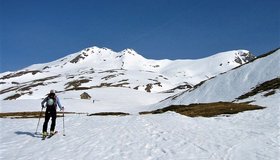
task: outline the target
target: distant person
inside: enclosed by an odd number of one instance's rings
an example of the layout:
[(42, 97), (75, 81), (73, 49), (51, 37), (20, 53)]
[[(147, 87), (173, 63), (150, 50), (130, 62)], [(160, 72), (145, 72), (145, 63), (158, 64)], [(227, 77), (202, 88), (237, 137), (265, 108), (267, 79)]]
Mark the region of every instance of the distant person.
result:
[[(56, 134), (55, 133), (55, 129), (57, 113), (56, 110), (58, 105), (60, 109), (60, 111), (64, 111), (64, 107), (61, 104), (58, 97), (56, 95), (54, 90), (51, 90), (47, 97), (41, 102), (41, 104), (43, 108), (46, 107), (45, 118), (45, 120), (43, 126), (43, 137), (49, 136), (48, 135), (47, 129), (48, 127), (48, 123), (51, 116), (52, 119), (50, 131), (50, 135)], [(46, 106), (44, 105), (46, 102)]]

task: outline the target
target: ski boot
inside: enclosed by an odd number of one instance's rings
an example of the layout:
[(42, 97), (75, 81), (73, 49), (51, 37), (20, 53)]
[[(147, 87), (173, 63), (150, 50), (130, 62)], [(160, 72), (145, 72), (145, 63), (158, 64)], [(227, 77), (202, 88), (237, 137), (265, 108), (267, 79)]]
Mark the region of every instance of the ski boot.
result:
[(48, 135), (48, 133), (47, 132), (43, 132), (42, 136), (42, 140), (44, 140)]
[(50, 131), (50, 136), (52, 136), (57, 132), (54, 131)]

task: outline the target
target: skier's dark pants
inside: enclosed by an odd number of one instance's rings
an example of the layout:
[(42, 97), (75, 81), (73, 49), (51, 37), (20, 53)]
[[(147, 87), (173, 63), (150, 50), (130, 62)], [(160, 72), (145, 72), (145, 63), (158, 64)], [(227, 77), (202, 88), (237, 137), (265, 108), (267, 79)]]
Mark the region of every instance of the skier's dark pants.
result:
[(45, 114), (45, 121), (43, 125), (43, 132), (47, 132), (48, 122), (51, 116), (52, 119), (50, 131), (54, 131), (56, 123), (56, 107), (47, 107)]

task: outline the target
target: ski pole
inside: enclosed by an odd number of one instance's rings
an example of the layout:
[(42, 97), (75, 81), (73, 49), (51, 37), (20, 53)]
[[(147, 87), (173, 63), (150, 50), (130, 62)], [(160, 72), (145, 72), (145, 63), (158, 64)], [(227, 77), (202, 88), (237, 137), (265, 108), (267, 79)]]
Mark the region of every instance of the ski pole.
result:
[(63, 110), (63, 136), (65, 136), (65, 130), (64, 117), (64, 108)]
[(35, 134), (37, 134), (38, 128), (40, 121), (40, 119), (42, 115), (43, 107), (42, 107), (39, 117), (39, 119), (37, 125), (36, 131)]

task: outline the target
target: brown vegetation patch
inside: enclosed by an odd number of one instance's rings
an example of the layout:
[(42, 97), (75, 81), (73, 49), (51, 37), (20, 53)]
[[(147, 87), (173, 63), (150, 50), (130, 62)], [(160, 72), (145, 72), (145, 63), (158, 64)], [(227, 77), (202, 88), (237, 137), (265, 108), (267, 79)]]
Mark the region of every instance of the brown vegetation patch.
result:
[(20, 97), (22, 95), (20, 94), (17, 93), (17, 94), (10, 96), (5, 98), (4, 100), (14, 100)]
[(77, 87), (68, 89), (64, 90), (66, 91), (71, 91), (76, 90), (74, 91), (81, 90), (88, 90), (94, 88), (92, 87)]
[(87, 116), (124, 116), (129, 115), (129, 113), (119, 112), (101, 112), (97, 113), (90, 114)]
[(11, 73), (0, 78), (1, 79), (3, 80), (16, 77), (19, 77), (23, 75), (31, 73), (33, 75), (38, 74), (36, 73), (41, 73), (41, 71), (37, 70), (28, 71), (27, 69), (27, 71), (23, 71), (12, 73)]
[(247, 93), (238, 97), (238, 98), (235, 99), (239, 100), (245, 99), (247, 98), (255, 95), (259, 93), (271, 90), (280, 89), (280, 78), (277, 78), (270, 80), (258, 85), (254, 89)]
[(76, 76), (72, 75), (69, 75), (65, 78), (70, 79), (72, 79)]
[(11, 96), (7, 97), (4, 99), (2, 100), (15, 100), (23, 95), (27, 94), (31, 95), (34, 93), (31, 91), (27, 91), (29, 92), (23, 92), (19, 94), (20, 93), (17, 93)]
[[(42, 112), (12, 112), (4, 113), (0, 113), (0, 118), (10, 118), (14, 119), (25, 118), (37, 118), (42, 117), (40, 118), (44, 117), (45, 113), (44, 111)], [(57, 112), (57, 117), (61, 117), (63, 116), (63, 112)], [(64, 112), (64, 114), (74, 114), (74, 112)]]
[(121, 69), (114, 69), (112, 70), (108, 70), (97, 72), (100, 73), (111, 73), (118, 72), (118, 70), (123, 70)]
[(29, 81), (33, 83), (38, 82), (44, 82), (45, 81), (54, 79), (59, 77), (62, 75), (54, 75), (56, 76), (52, 76), (44, 78), (38, 79), (31, 81)]
[(92, 80), (87, 79), (83, 79), (81, 80), (77, 80), (71, 81), (65, 84), (66, 87), (64, 88), (69, 90), (70, 87), (72, 87), (71, 90), (73, 90), (77, 89), (80, 85), (84, 83), (87, 83)]
[(98, 86), (94, 86), (94, 88), (108, 87), (110, 87), (112, 83), (102, 83)]
[(17, 90), (19, 87), (15, 86), (16, 87), (11, 87), (4, 89), (0, 91), (0, 94), (3, 94), (8, 92)]
[(110, 85), (112, 86), (110, 87), (124, 87), (124, 85), (129, 85), (129, 83), (125, 82), (117, 84)]
[(125, 79), (117, 82), (120, 82), (118, 83), (125, 82), (126, 82), (130, 79)]
[(154, 85), (159, 85), (157, 86), (162, 87), (161, 82), (156, 82), (158, 83), (154, 83)]
[(158, 82), (158, 80), (152, 79), (147, 79), (151, 81)]
[(196, 117), (200, 116), (205, 117), (212, 117), (225, 114), (234, 114), (245, 111), (252, 110), (263, 109), (264, 107), (259, 106), (255, 105), (251, 105), (246, 103), (241, 103), (221, 102), (217, 102), (215, 103), (202, 103), (198, 104), (182, 105), (172, 105), (168, 107), (160, 109), (154, 110), (155, 111), (140, 112), (140, 114), (156, 114), (163, 113), (169, 111), (173, 111), (186, 116), (192, 117)]
[(271, 91), (263, 95), (263, 96), (267, 97), (275, 94), (277, 92), (274, 90), (272, 91)]
[(44, 83), (42, 82), (38, 83), (32, 84), (24, 86), (23, 86), (19, 88), (18, 87), (18, 91), (29, 91), (31, 88), (39, 86), (44, 86)]
[[(0, 93), (1, 94), (7, 93), (13, 91), (27, 91), (34, 87), (45, 85), (43, 82), (47, 80), (50, 80), (58, 77), (61, 75), (56, 75), (58, 76), (54, 76), (38, 79), (32, 81), (21, 83), (15, 83), (16, 86), (14, 86), (1, 90)], [(55, 82), (50, 82), (53, 83), (57, 83)]]
[(163, 79), (167, 80), (169, 79), (163, 76), (164, 75), (159, 75), (159, 77), (163, 78)]
[(114, 75), (109, 75), (102, 78), (100, 79), (102, 79), (105, 80), (103, 79), (108, 80), (114, 78), (118, 75), (116, 74)]
[(79, 87), (79, 86), (68, 89), (64, 90), (66, 91), (75, 90), (88, 90), (93, 88), (97, 88), (110, 87), (125, 87), (125, 85), (129, 85), (129, 83), (125, 82), (116, 84), (110, 83), (101, 83), (100, 85), (87, 87)]
[(129, 85), (129, 83), (125, 82), (116, 84), (110, 83), (101, 83), (101, 84), (97, 86), (93, 86), (90, 88), (95, 88), (110, 87), (126, 87), (123, 85)]

